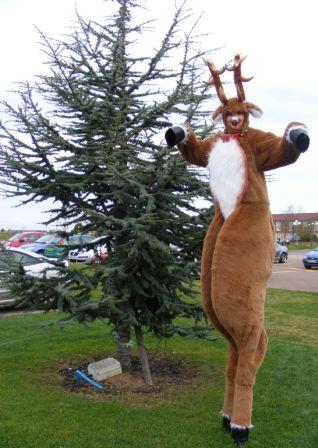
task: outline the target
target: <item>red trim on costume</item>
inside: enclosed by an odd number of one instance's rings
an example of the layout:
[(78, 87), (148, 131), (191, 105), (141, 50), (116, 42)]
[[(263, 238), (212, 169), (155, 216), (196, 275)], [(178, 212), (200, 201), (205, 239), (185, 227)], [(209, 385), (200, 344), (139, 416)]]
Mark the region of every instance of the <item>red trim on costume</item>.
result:
[(222, 138), (223, 142), (227, 142), (231, 140), (232, 139), (238, 139), (238, 138), (240, 134), (238, 133), (235, 133), (231, 134), (224, 134), (220, 137)]
[(234, 137), (237, 139), (237, 144), (238, 148), (242, 154), (244, 163), (244, 181), (242, 187), (241, 192), (237, 198), (236, 207), (240, 204), (247, 190), (248, 186), (248, 173), (247, 158), (246, 154), (241, 145), (238, 139), (239, 134), (234, 134), (238, 137)]

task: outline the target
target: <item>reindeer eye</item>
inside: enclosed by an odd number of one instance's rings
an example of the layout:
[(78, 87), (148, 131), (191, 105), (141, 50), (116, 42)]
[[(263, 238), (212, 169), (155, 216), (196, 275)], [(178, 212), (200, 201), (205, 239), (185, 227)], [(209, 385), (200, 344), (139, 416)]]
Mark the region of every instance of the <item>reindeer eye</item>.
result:
[(232, 113), (231, 112), (227, 112), (226, 115), (226, 117), (228, 117), (232, 116)]
[(243, 112), (242, 111), (238, 111), (237, 114), (238, 115), (243, 115)]

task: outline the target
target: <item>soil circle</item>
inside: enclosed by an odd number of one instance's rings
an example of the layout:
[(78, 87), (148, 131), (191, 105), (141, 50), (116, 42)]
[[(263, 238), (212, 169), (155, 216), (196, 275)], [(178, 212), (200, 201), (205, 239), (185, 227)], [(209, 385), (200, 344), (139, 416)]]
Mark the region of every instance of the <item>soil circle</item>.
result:
[(140, 362), (138, 356), (132, 356), (132, 360), (131, 369), (122, 371), (123, 373), (99, 382), (103, 389), (99, 390), (95, 388), (85, 381), (79, 380), (76, 376), (76, 371), (79, 370), (88, 376), (88, 365), (103, 358), (115, 356), (110, 354), (97, 358), (82, 360), (80, 362), (72, 361), (66, 364), (64, 359), (60, 364), (58, 373), (64, 387), (68, 392), (80, 393), (91, 396), (107, 397), (120, 396), (124, 398), (153, 397), (159, 396), (163, 391), (176, 390), (192, 383), (199, 371), (198, 367), (192, 364), (186, 364), (181, 358), (170, 358), (163, 355), (149, 355), (149, 363), (153, 381), (153, 385), (147, 385), (144, 381), (141, 370)]

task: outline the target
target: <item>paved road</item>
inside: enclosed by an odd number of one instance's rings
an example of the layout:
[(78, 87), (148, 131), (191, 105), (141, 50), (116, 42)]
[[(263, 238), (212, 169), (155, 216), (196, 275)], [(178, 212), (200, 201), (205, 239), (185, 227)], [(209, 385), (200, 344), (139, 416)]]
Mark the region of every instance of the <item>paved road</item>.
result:
[(302, 258), (304, 253), (308, 252), (308, 250), (300, 250), (298, 251), (290, 251), (288, 259), (285, 264), (275, 263), (274, 265), (272, 274), (268, 286), (272, 288), (291, 290), (307, 291), (318, 292), (318, 269), (305, 269), (302, 262)]
[(39, 314), (43, 314), (46, 312), (43, 310), (25, 311), (21, 311), (15, 310), (5, 311), (0, 309), (0, 318), (5, 317), (15, 316), (20, 315)]

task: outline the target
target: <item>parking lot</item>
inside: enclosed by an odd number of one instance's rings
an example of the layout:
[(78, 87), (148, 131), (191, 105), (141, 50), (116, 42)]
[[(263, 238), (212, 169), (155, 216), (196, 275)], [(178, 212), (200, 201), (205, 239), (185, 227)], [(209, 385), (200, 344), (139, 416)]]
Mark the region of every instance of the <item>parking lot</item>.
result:
[(302, 257), (309, 250), (301, 250), (297, 251), (290, 251), (288, 259), (285, 264), (275, 263), (274, 265), (272, 274), (268, 286), (272, 288), (291, 290), (307, 291), (318, 292), (318, 268), (313, 269), (305, 269), (302, 262)]

